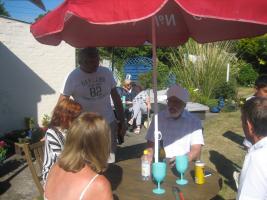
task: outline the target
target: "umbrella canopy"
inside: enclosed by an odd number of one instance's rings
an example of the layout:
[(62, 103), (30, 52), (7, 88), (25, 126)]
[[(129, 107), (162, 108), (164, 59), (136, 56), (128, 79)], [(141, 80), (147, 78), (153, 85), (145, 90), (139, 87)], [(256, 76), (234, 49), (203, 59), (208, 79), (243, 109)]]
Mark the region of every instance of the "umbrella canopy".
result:
[[(155, 152), (158, 151), (158, 135), (159, 137), (158, 124), (157, 90), (156, 53), (156, 46), (166, 47), (169, 46), (176, 46), (184, 43), (191, 37), (200, 43), (212, 42), (216, 41), (255, 36), (263, 34), (267, 32), (267, 0), (230, 0), (226, 1), (204, 0), (197, 1), (193, 0), (109, 0), (102, 1), (98, 0), (66, 0), (65, 2), (42, 18), (35, 23), (31, 25), (31, 32), (38, 41), (44, 44), (53, 45), (57, 45), (63, 40), (75, 47), (103, 46), (101, 47), (114, 46), (139, 46), (148, 42), (152, 43), (153, 55), (153, 77), (155, 132)], [(158, 154), (155, 153), (155, 162), (158, 162)]]
[(53, 45), (57, 45), (63, 40), (75, 47), (102, 46), (138, 46), (142, 45), (146, 42), (152, 42), (151, 25), (151, 16), (155, 16), (157, 42), (157, 46), (165, 47), (168, 46), (176, 46), (185, 43), (189, 37), (194, 38), (197, 42), (202, 43), (260, 35), (267, 32), (267, 0), (237, 0), (225, 1), (203, 0), (199, 1), (189, 0), (110, 0), (101, 1), (97, 0), (92, 1), (80, 0), (67, 0), (57, 8), (35, 23), (31, 27), (31, 32), (38, 41), (44, 44)]

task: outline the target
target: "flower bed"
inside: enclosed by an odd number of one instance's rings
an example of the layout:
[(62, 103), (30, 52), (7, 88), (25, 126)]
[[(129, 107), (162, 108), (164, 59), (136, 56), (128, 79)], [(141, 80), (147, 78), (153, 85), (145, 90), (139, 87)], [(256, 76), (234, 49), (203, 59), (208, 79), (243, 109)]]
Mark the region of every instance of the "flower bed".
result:
[(6, 158), (7, 150), (7, 146), (6, 141), (5, 143), (2, 139), (0, 142), (0, 166)]
[[(39, 141), (44, 137), (45, 133), (45, 131), (41, 128), (36, 128), (32, 130), (23, 129), (19, 130), (15, 130), (7, 133), (2, 136), (2, 138), (0, 138), (0, 144), (2, 140), (4, 144), (5, 142), (5, 157), (3, 160), (15, 154), (15, 147), (14, 143), (19, 142), (27, 142), (34, 143)], [(0, 154), (0, 158), (1, 160), (1, 156)]]

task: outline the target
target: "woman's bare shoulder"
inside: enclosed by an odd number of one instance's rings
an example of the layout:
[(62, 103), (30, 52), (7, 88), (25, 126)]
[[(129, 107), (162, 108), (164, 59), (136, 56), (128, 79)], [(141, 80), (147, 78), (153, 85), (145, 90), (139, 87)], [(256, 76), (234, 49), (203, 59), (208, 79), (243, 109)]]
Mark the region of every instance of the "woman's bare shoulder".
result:
[(111, 187), (110, 183), (106, 177), (102, 175), (99, 175), (95, 181), (95, 184), (98, 189), (99, 187), (99, 190), (104, 190), (111, 189)]
[(91, 194), (85, 195), (89, 198), (88, 199), (93, 196), (98, 198), (96, 199), (107, 200), (113, 200), (113, 198), (111, 186), (110, 182), (109, 182), (105, 176), (101, 175), (99, 175), (94, 181), (92, 185), (91, 186)]

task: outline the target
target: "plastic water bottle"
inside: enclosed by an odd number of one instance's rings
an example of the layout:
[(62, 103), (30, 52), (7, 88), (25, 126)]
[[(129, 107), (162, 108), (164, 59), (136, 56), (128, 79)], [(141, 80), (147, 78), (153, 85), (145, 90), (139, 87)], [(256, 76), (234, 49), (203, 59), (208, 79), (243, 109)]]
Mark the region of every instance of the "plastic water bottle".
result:
[(126, 107), (126, 96), (122, 96), (121, 101), (122, 99), (123, 108), (125, 111)]
[(144, 150), (144, 152), (141, 158), (141, 170), (142, 180), (146, 181), (149, 180), (150, 180), (151, 170), (151, 165), (149, 157), (149, 152), (148, 150)]

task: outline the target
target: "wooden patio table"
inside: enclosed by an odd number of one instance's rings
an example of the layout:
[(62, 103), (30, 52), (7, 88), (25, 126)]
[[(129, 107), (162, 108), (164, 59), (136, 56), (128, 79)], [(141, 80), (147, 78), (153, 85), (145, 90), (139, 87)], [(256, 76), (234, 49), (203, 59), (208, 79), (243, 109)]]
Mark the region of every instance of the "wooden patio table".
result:
[(205, 169), (213, 173), (211, 176), (205, 178), (205, 183), (202, 185), (195, 184), (193, 179), (194, 175), (194, 164), (190, 163), (189, 169), (187, 171), (185, 175), (186, 179), (190, 182), (184, 186), (180, 186), (176, 184), (177, 174), (176, 170), (168, 168), (166, 177), (163, 183), (161, 183), (161, 187), (165, 189), (166, 193), (162, 195), (157, 195), (152, 192), (152, 188), (156, 188), (156, 184), (151, 180), (147, 181), (143, 181), (141, 178), (141, 162), (140, 158), (135, 158), (137, 159), (132, 159), (121, 161), (115, 164), (110, 165), (108, 169), (104, 174), (109, 180), (111, 184), (115, 200), (159, 200), (157, 199), (175, 200), (175, 197), (172, 191), (172, 186), (177, 186), (182, 192), (185, 200), (207, 200), (211, 199), (217, 195), (221, 188), (221, 179), (218, 173), (205, 165)]

